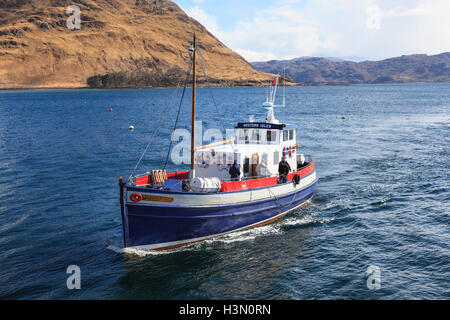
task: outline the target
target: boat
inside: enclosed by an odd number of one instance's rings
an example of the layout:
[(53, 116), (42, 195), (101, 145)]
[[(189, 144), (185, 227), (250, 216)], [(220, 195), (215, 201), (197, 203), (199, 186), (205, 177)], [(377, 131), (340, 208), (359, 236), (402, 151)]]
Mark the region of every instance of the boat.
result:
[[(318, 179), (313, 158), (301, 153), (300, 145), (296, 141), (298, 127), (294, 124), (283, 123), (276, 119), (274, 112), (276, 96), (280, 80), (280, 74), (269, 85), (266, 101), (261, 106), (267, 110), (267, 115), (263, 121), (250, 121), (238, 123), (235, 128), (235, 135), (230, 139), (204, 146), (195, 146), (196, 78), (196, 60), (198, 55), (202, 58), (195, 36), (190, 50), (191, 64), (186, 80), (192, 75), (192, 126), (191, 131), (190, 170), (168, 173), (164, 170), (152, 170), (143, 175), (134, 175), (136, 169), (127, 181), (122, 176), (119, 180), (124, 247), (142, 250), (171, 250), (246, 229), (259, 227), (274, 222), (290, 212), (306, 204), (313, 197), (317, 187)], [(278, 175), (279, 164), (284, 156), (292, 171), (283, 178)], [(237, 165), (240, 170), (231, 177), (230, 168)]]

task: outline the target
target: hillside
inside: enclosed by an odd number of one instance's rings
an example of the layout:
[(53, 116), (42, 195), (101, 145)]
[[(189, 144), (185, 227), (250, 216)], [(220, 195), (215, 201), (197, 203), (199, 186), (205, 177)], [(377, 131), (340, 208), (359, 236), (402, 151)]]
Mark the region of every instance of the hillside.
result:
[[(185, 14), (175, 2), (163, 0), (0, 0), (0, 88), (61, 88), (86, 87), (88, 78), (98, 75), (115, 80), (108, 82), (111, 86), (167, 85), (174, 85), (174, 78), (185, 72), (189, 54), (187, 49), (191, 43), (194, 31), (202, 46), (209, 77), (218, 85), (260, 85), (262, 81), (270, 81), (274, 76), (256, 70), (240, 56), (225, 46), (199, 23)], [(81, 30), (69, 30), (65, 24), (69, 16), (66, 12), (68, 5), (78, 5), (81, 10)], [(90, 84), (101, 84), (102, 77), (91, 78)], [(116, 83), (116, 79), (126, 79), (126, 83)]]
[(341, 61), (337, 59), (323, 58), (313, 58), (307, 57), (290, 60), (280, 61), (256, 62), (251, 64), (258, 70), (268, 72), (273, 72), (276, 70), (286, 70), (286, 75), (298, 83), (311, 84), (347, 84), (370, 83), (401, 83), (424, 82), (450, 82), (450, 52), (437, 55), (430, 56), (426, 55), (413, 55), (405, 56), (379, 61), (367, 61), (358, 63), (349, 61)]

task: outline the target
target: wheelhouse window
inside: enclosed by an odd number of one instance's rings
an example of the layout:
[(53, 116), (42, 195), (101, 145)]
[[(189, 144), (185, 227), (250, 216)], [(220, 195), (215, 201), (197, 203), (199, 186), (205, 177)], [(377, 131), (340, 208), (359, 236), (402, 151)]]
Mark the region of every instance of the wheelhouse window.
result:
[(261, 130), (253, 130), (252, 135), (252, 142), (256, 143), (260, 143), (261, 138), (260, 131)]
[(269, 144), (273, 141), (272, 138), (272, 131), (268, 130), (270, 131), (267, 131), (267, 133), (266, 137), (267, 141)]
[(277, 150), (276, 152), (274, 152), (273, 164), (276, 165), (280, 162), (280, 154)]
[(275, 131), (270, 130), (268, 131), (267, 132), (267, 140), (268, 144), (277, 143), (277, 132)]
[(289, 139), (289, 132), (287, 131), (283, 131), (283, 141), (288, 141)]
[(289, 130), (289, 138), (290, 142), (292, 140), (294, 140), (294, 135), (295, 137), (294, 133), (294, 129), (290, 129), (292, 130)]
[(242, 144), (249, 143), (249, 130), (239, 130), (237, 134), (238, 136), (238, 143)]

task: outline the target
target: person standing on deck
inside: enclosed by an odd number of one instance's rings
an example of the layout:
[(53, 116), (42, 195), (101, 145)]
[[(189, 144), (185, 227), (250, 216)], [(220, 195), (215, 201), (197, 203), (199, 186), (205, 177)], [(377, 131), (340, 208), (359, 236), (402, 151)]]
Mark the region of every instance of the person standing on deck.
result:
[(240, 166), (238, 165), (236, 159), (231, 167), (229, 171), (230, 176), (232, 181), (239, 181), (241, 175)]
[(288, 177), (289, 174), (292, 170), (288, 162), (287, 162), (285, 157), (283, 157), (281, 162), (279, 164), (279, 183), (282, 184), (287, 183)]

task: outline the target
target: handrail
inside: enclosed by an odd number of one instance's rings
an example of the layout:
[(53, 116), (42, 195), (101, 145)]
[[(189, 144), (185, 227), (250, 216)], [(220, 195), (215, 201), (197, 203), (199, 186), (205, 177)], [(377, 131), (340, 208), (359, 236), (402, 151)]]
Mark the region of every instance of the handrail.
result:
[(203, 150), (208, 148), (223, 145), (231, 142), (235, 142), (236, 139), (234, 138), (214, 143), (200, 147), (197, 147), (196, 150), (197, 151)]
[[(246, 179), (239, 180), (235, 180), (231, 179), (223, 180), (220, 182), (242, 182), (260, 179), (271, 178), (278, 178), (278, 173), (277, 175), (267, 176), (260, 176), (246, 177)], [(296, 156), (298, 161), (299, 157), (304, 156), (305, 158), (305, 162), (309, 164), (299, 170), (293, 170), (293, 172), (297, 172), (306, 168), (307, 168), (314, 163), (314, 158), (310, 155), (304, 155), (300, 154)], [(147, 173), (134, 177), (137, 178), (143, 178), (143, 177), (151, 175), (151, 174), (152, 173), (148, 172)], [(184, 172), (180, 172), (177, 171), (173, 173), (186, 173)]]
[[(277, 178), (279, 177), (278, 173), (277, 175), (268, 176), (264, 176), (248, 177), (246, 179), (238, 180), (228, 179), (230, 180), (222, 180), (222, 182), (242, 182), (266, 178)], [(293, 170), (291, 173), (306, 169), (314, 163), (314, 160), (312, 156), (308, 155), (303, 155), (305, 158), (305, 163), (307, 163), (309, 164), (303, 167), (299, 170)], [(301, 156), (302, 155), (297, 155), (297, 160), (299, 156)]]

